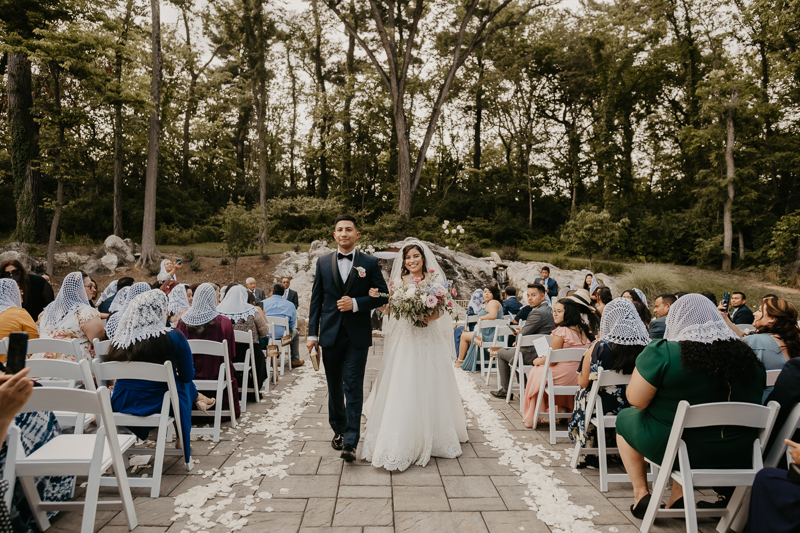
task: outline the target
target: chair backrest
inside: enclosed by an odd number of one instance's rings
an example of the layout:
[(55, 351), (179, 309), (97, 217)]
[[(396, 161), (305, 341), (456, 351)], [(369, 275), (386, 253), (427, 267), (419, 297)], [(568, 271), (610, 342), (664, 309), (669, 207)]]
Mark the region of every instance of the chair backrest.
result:
[(6, 337), (7, 338), (0, 339), (0, 354), (5, 355), (7, 355), (7, 348), (8, 338)]
[(680, 438), (684, 429), (719, 426), (735, 426), (759, 429), (760, 444), (762, 453), (773, 425), (775, 421), (779, 407), (778, 402), (772, 401), (766, 406), (740, 402), (720, 402), (690, 406), (687, 401), (682, 400), (678, 407), (669, 439)]
[(548, 356), (550, 366), (551, 365), (562, 362), (571, 362), (580, 361), (587, 350), (584, 348), (564, 348), (556, 350), (550, 350)]
[(495, 319), (493, 320), (482, 320), (480, 324), (480, 330), (496, 327), (504, 326), (509, 323), (504, 319)]
[(100, 341), (98, 338), (93, 339), (93, 344), (96, 356), (101, 358), (108, 354), (111, 348), (112, 340), (106, 340)]
[(598, 371), (597, 382), (599, 386), (614, 386), (629, 385), (633, 374), (624, 374), (619, 371), (606, 370), (601, 367), (598, 367)]
[(189, 339), (188, 343), (192, 353), (195, 354), (202, 354), (222, 357), (226, 357), (228, 355), (227, 348), (227, 340), (223, 340), (222, 342), (196, 339)]
[(39, 338), (29, 340), (27, 350), (29, 354), (44, 353), (46, 352), (57, 353), (74, 356), (78, 360), (82, 358), (82, 351), (80, 346), (80, 342), (76, 339), (69, 340), (61, 339)]
[(110, 408), (110, 395), (107, 388), (102, 387), (96, 391), (92, 391), (68, 388), (35, 387), (32, 395), (19, 412), (23, 413), (41, 411), (51, 411), (55, 410), (69, 412), (102, 415), (98, 393), (103, 390), (109, 399), (109, 410)]
[(791, 439), (797, 429), (800, 429), (800, 402), (792, 408), (783, 425), (778, 431), (772, 446), (768, 452), (764, 461), (765, 467), (777, 467), (780, 459), (787, 447), (784, 439)]
[(289, 319), (285, 317), (271, 316), (267, 316), (266, 319), (268, 323), (279, 326), (282, 326), (288, 329), (289, 325)]
[(235, 343), (250, 344), (252, 341), (252, 334), (250, 330), (246, 331), (234, 330)]
[(469, 315), (467, 316), (466, 317), (466, 323), (467, 325), (477, 323), (479, 317), (476, 315)]
[[(93, 378), (89, 361), (81, 359), (77, 362), (49, 359), (26, 359), (26, 367), (31, 368), (29, 376), (39, 378), (54, 378), (73, 382), (78, 381), (83, 382), (85, 388), (90, 391), (96, 390), (95, 383)], [(54, 405), (50, 410), (56, 409)]]
[(775, 370), (766, 370), (766, 386), (769, 387), (774, 386), (776, 382), (781, 371), (779, 368)]

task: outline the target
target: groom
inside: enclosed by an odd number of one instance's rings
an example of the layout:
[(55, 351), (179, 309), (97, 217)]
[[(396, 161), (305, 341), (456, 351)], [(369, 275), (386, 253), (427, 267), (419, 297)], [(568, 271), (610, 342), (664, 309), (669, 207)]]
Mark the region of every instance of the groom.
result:
[(389, 293), (377, 260), (356, 250), (355, 245), (360, 233), (355, 219), (348, 215), (341, 215), (336, 220), (333, 236), (338, 246), (338, 251), (318, 259), (311, 295), (307, 347), (310, 353), (316, 346), (321, 346), (329, 396), (329, 422), (334, 432), (331, 444), (335, 450), (342, 450), (341, 457), (349, 462), (356, 460), (356, 449), (359, 440), (363, 398), (363, 383), (368, 352), (372, 342), (370, 311), (387, 303), (386, 297), (373, 298), (368, 295), (370, 288), (378, 288), (380, 293)]

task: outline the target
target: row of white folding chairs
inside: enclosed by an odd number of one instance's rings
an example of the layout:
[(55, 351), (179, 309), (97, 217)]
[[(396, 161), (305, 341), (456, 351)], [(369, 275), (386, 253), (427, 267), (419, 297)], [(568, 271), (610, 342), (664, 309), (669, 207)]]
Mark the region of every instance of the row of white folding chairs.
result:
[[(47, 511), (82, 511), (81, 533), (93, 533), (97, 510), (123, 509), (129, 530), (133, 530), (138, 524), (130, 490), (131, 480), (127, 476), (122, 453), (130, 448), (135, 442), (134, 435), (118, 435), (111, 407), (109, 391), (105, 386), (93, 391), (62, 387), (36, 387), (21, 413), (51, 410), (53, 405), (58, 405), (61, 410), (78, 414), (90, 414), (96, 416), (99, 422), (97, 434), (60, 434), (26, 457), (21, 441), (20, 431), (13, 423), (7, 434), (8, 451), (4, 468), (4, 479), (10, 483), (4, 504), (10, 507), (15, 481), (19, 479), (38, 526), (42, 532), (50, 527)], [(41, 500), (35, 481), (35, 477), (54, 476), (88, 476), (85, 501), (48, 502)], [(113, 484), (119, 488), (120, 500), (113, 501), (99, 500), (99, 487), (103, 484), (101, 474), (111, 467), (114, 472)], [(78, 365), (83, 367), (83, 371), (90, 374), (88, 361), (82, 360)]]
[[(289, 321), (287, 317), (267, 316), (266, 319), (269, 329), (269, 345), (275, 346), (280, 354), (280, 361), (278, 365), (278, 371), (280, 376), (284, 376), (284, 370), (287, 360), (290, 362), (291, 358), (287, 357), (290, 353), (290, 346), (283, 343), (281, 337), (278, 337), (276, 333), (277, 327), (282, 327), (285, 335), (292, 335), (292, 332), (289, 328)], [(274, 378), (274, 383), (277, 383), (277, 374)]]
[[(496, 357), (488, 356), (489, 352), (495, 352), (501, 348), (506, 347), (509, 337), (513, 333), (508, 326), (509, 322), (506, 318), (501, 319), (485, 320), (481, 320), (475, 330), (475, 336), (480, 336), (481, 340), (480, 342), (481, 346), (477, 346), (478, 354), (478, 365), (482, 377), (486, 375), (486, 383), (488, 383), (492, 368), (497, 366)], [(493, 333), (490, 338), (483, 338), (482, 331), (493, 327)]]
[[(527, 373), (534, 365), (524, 365), (521, 349), (526, 348), (533, 347), (537, 354), (546, 354), (549, 348), (552, 336), (548, 334), (534, 334), (530, 335), (518, 335), (516, 340), (515, 351), (510, 367), (511, 369), (507, 390), (506, 403), (510, 403), (515, 378), (519, 387), (518, 395), (519, 397), (519, 410), (522, 412)], [(498, 387), (500, 385), (498, 376)]]

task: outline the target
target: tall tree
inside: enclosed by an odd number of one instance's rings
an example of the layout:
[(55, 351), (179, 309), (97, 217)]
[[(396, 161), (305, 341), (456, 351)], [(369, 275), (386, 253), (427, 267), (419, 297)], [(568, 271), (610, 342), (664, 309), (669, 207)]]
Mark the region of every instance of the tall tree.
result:
[(145, 265), (158, 261), (161, 255), (157, 248), (155, 240), (157, 187), (159, 167), (160, 117), (161, 107), (160, 103), (162, 82), (162, 62), (160, 12), (160, 0), (151, 0), (151, 36), (152, 58), (151, 103), (149, 122), (149, 136), (147, 156), (144, 213), (142, 235), (142, 251), (138, 261), (138, 265)]
[(122, 113), (123, 103), (121, 95), (122, 89), (122, 81), (124, 62), (124, 49), (127, 44), (128, 36), (132, 22), (133, 14), (134, 0), (126, 0), (125, 15), (122, 24), (122, 29), (115, 53), (115, 84), (113, 91), (117, 99), (114, 103), (114, 172), (113, 185), (114, 189), (113, 196), (113, 234), (121, 238), (123, 237), (123, 214), (122, 210), (123, 184), (123, 128)]

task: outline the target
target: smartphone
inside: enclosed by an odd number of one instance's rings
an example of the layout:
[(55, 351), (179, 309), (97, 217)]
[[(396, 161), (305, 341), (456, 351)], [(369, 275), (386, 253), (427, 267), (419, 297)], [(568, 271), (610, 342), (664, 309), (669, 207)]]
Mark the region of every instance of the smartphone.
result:
[(726, 310), (728, 310), (729, 305), (731, 296), (731, 292), (725, 292), (723, 296), (723, 300), (722, 302)]
[(182, 264), (182, 259), (178, 259), (176, 260), (177, 264)]
[(8, 373), (13, 374), (18, 372), (25, 367), (28, 339), (28, 332), (13, 332), (9, 334), (9, 339), (6, 368)]

